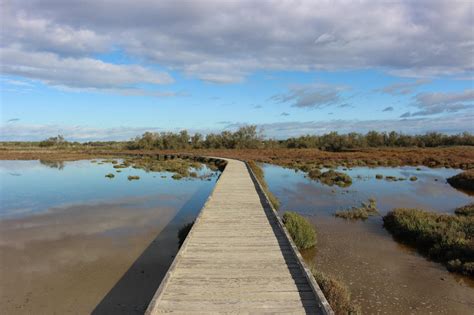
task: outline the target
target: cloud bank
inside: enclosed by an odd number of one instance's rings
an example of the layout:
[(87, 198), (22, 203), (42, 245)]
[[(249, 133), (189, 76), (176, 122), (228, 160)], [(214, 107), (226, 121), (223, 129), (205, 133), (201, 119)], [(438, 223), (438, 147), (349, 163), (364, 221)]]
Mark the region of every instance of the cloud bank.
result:
[[(228, 83), (241, 81), (252, 72), (260, 70), (289, 70), (300, 71), (378, 68), (400, 76), (425, 77), (444, 75), (466, 76), (474, 67), (472, 55), (474, 46), (471, 29), (474, 4), (469, 1), (459, 1), (454, 4), (450, 1), (315, 1), (311, 0), (291, 1), (222, 1), (218, 0), (180, 1), (72, 0), (68, 1), (6, 0), (0, 3), (2, 23), (0, 34), (4, 74), (19, 75), (53, 84), (72, 87), (117, 88), (142, 82), (156, 84), (171, 82), (169, 75), (151, 70), (151, 65), (158, 65), (167, 69), (180, 71), (189, 76), (216, 83)], [(116, 65), (98, 60), (97, 54), (109, 53), (117, 49), (139, 61), (137, 65)], [(393, 93), (405, 93), (410, 87), (392, 87)], [(48, 66), (59, 71), (46, 72)]]

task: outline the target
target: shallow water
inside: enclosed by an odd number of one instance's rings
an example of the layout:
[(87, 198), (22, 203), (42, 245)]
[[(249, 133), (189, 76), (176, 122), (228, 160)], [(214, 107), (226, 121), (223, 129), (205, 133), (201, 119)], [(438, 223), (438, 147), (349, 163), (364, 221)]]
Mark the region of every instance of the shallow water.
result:
[[(422, 166), (419, 171), (414, 167), (384, 168), (372, 168), (360, 167), (344, 171), (352, 177), (354, 183), (349, 187), (327, 186), (306, 177), (304, 173), (271, 165), (264, 165), (265, 177), (270, 189), (281, 202), (281, 214), (286, 210), (292, 210), (307, 216), (316, 227), (318, 232), (318, 243), (316, 249), (303, 252), (304, 258), (320, 270), (342, 280), (349, 288), (355, 301), (361, 305), (364, 314), (471, 314), (474, 307), (474, 284), (472, 280), (449, 272), (442, 265), (428, 260), (418, 254), (412, 249), (395, 242), (387, 231), (383, 229), (381, 216), (372, 217), (365, 221), (347, 221), (333, 216), (336, 211), (356, 206), (374, 196), (382, 215), (396, 207), (415, 207), (439, 212), (452, 213), (455, 208), (474, 201), (473, 197), (454, 189), (446, 182), (446, 178), (458, 174), (460, 170), (446, 169), (430, 169)], [(376, 174), (407, 178), (406, 180), (393, 182), (375, 179)], [(419, 177), (417, 181), (408, 181), (409, 176)]]
[[(56, 163), (42, 163), (38, 161), (0, 161), (0, 306), (5, 314), (46, 313), (143, 313), (178, 249), (177, 231), (183, 225), (194, 220), (215, 184), (218, 174), (205, 167), (200, 170), (200, 174), (212, 174), (210, 180), (194, 179), (173, 180), (170, 173), (148, 172), (139, 169), (127, 168), (118, 174), (111, 163), (100, 164), (83, 161)], [(128, 175), (139, 175), (141, 180), (128, 181)], [(109, 179), (104, 176), (109, 173), (115, 174), (115, 178)]]

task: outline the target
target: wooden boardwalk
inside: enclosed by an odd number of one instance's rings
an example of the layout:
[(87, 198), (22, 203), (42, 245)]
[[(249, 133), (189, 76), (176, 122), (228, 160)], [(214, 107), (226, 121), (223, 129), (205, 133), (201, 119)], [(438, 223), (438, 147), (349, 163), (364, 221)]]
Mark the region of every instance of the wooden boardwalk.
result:
[(267, 200), (259, 185), (244, 163), (236, 160), (228, 160), (228, 164), (217, 183), (215, 189), (202, 210), (188, 236), (156, 293), (147, 310), (147, 314), (176, 313), (254, 313), (328, 314), (332, 313), (318, 286), (301, 263), (301, 257), (295, 253), (295, 248)]

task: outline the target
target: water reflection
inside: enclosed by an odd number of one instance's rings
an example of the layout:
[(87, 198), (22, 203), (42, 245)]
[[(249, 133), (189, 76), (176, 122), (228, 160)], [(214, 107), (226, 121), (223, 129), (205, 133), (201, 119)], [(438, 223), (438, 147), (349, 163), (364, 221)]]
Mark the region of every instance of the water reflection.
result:
[[(98, 164), (87, 161), (65, 162), (61, 172), (38, 161), (0, 161), (1, 190), (0, 195), (0, 303), (5, 314), (91, 313), (94, 309), (96, 313), (130, 314), (143, 312), (166, 271), (178, 247), (177, 233), (180, 227), (195, 218), (213, 187), (217, 176), (212, 176), (210, 181), (197, 179), (178, 181), (171, 179), (171, 174), (124, 169), (112, 182), (103, 176), (113, 170), (112, 164)], [(131, 182), (126, 179), (130, 172), (140, 175), (140, 180)], [(9, 176), (10, 172), (21, 173), (23, 176)]]
[(65, 165), (64, 161), (60, 161), (54, 160), (56, 161), (44, 160), (39, 160), (41, 164), (47, 166), (51, 168), (54, 168), (59, 170), (63, 170)]
[[(412, 250), (394, 241), (389, 233), (383, 229), (381, 216), (370, 217), (367, 221), (349, 221), (333, 217), (336, 211), (356, 206), (372, 197), (376, 198), (378, 208), (382, 215), (396, 207), (416, 207), (428, 210), (451, 213), (458, 207), (473, 201), (473, 197), (454, 189), (446, 182), (446, 178), (455, 175), (460, 170), (405, 167), (395, 168), (355, 168), (346, 172), (354, 179), (350, 188), (330, 187), (305, 177), (304, 173), (269, 165), (264, 165), (265, 176), (271, 190), (281, 201), (281, 211), (292, 210), (308, 216), (318, 229), (318, 248), (302, 253), (306, 260), (312, 262), (321, 270), (343, 280), (349, 287), (354, 297), (362, 306), (364, 314), (386, 313), (391, 314), (425, 314), (429, 313), (442, 314), (470, 314), (474, 306), (474, 283), (467, 278), (449, 272), (440, 264), (429, 261)], [(389, 181), (375, 179), (376, 174), (408, 178), (415, 175), (418, 181)]]

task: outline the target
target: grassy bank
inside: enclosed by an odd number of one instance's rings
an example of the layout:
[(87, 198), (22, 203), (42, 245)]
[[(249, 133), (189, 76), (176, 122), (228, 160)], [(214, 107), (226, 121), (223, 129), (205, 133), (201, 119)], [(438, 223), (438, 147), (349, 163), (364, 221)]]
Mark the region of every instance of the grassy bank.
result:
[[(390, 231), (396, 239), (413, 246), (421, 253), (436, 261), (438, 261), (446, 265), (449, 270), (461, 273), (470, 276), (474, 276), (474, 217), (465, 215), (455, 215), (439, 214), (418, 209), (395, 209), (387, 214), (383, 219), (385, 228)], [(465, 213), (467, 210), (460, 210), (456, 213)], [(472, 204), (471, 211), (466, 212), (472, 212)]]
[(474, 192), (474, 170), (469, 170), (449, 178), (447, 180), (450, 185), (456, 188), (470, 191)]
[(248, 161), (248, 165), (251, 169), (257, 178), (258, 180), (269, 200), (275, 209), (279, 209), (280, 205), (280, 203), (278, 199), (273, 195), (269, 189), (264, 177), (264, 173), (262, 168), (253, 161)]

